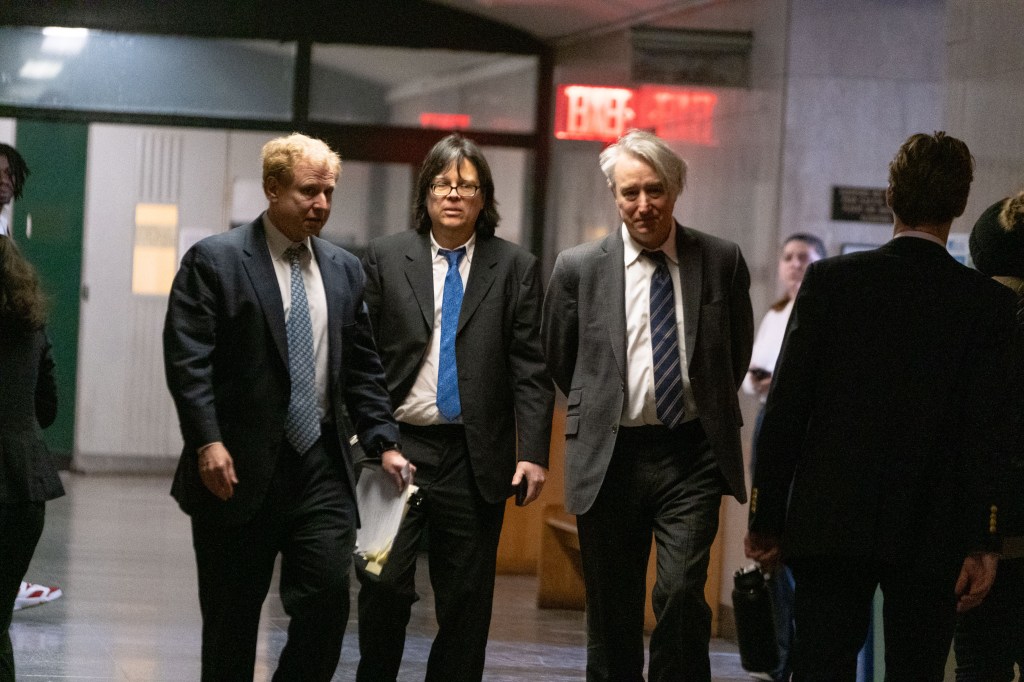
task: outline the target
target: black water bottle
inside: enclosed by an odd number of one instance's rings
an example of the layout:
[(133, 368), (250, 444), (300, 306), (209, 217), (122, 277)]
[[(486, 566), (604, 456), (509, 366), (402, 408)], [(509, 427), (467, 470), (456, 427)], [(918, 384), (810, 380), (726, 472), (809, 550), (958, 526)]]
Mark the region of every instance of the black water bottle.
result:
[(741, 665), (746, 671), (754, 673), (770, 673), (779, 665), (778, 650), (770, 597), (765, 581), (765, 576), (755, 563), (735, 571), (732, 597)]

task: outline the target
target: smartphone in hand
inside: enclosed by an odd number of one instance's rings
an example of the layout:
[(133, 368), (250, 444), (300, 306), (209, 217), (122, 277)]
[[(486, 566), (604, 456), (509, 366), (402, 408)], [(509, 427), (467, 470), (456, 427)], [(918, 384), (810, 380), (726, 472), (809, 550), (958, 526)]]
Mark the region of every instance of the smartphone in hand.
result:
[(528, 491), (528, 482), (527, 478), (524, 474), (519, 484), (512, 486), (512, 490), (515, 497), (515, 502), (516, 506), (524, 506)]

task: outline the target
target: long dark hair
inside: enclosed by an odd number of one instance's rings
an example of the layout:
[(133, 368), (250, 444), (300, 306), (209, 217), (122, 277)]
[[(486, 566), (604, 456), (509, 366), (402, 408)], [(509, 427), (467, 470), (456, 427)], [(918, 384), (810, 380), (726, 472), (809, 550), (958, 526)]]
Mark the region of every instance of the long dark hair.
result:
[(413, 206), (413, 223), (416, 230), (424, 234), (430, 231), (432, 224), (427, 208), (427, 197), (434, 178), (454, 164), (457, 170), (465, 159), (470, 161), (476, 169), (484, 202), (476, 222), (475, 231), (478, 236), (486, 238), (493, 236), (500, 219), (494, 194), (494, 182), (489, 166), (481, 150), (475, 143), (455, 132), (440, 140), (429, 152), (423, 163), (417, 180), (416, 197)]
[(0, 325), (4, 330), (9, 329), (24, 331), (39, 329), (45, 324), (48, 306), (34, 268), (22, 255), (12, 239), (4, 235), (0, 235)]

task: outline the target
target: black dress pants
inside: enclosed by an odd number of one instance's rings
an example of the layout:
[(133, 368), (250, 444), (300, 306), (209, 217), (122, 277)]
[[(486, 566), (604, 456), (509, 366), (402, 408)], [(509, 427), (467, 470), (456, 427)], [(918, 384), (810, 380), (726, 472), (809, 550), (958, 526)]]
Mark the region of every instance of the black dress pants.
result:
[(12, 647), (9, 632), (14, 604), (23, 578), (30, 562), (44, 526), (45, 502), (24, 502), (11, 504), (0, 504), (0, 682), (15, 682), (15, 668)]
[(412, 604), (418, 599), (415, 588), (416, 556), (426, 534), (429, 575), (434, 594), (438, 630), (429, 653), (425, 682), (479, 682), (482, 678), (492, 609), (497, 549), (504, 512), (504, 502), (490, 503), (481, 498), (472, 474), (463, 426), (455, 425), (418, 427), (401, 424), (404, 455), (416, 465), (415, 483), (420, 487), (421, 502), (407, 512), (380, 577), (356, 570), (361, 586), (358, 599), (360, 659), (356, 678), (358, 682), (395, 682), (400, 667)]
[(874, 591), (880, 586), (883, 596), (883, 626), (885, 646), (886, 682), (903, 682), (908, 680), (941, 682), (954, 630), (956, 597), (953, 591), (960, 566), (891, 565), (867, 558), (813, 557), (795, 557), (789, 562), (795, 581), (795, 610), (796, 634), (793, 653), (793, 682), (853, 682), (856, 678), (857, 656), (867, 637)]
[(657, 622), (650, 641), (649, 681), (654, 682), (710, 682), (709, 644), (711, 629), (711, 611), (703, 596), (712, 545), (718, 526), (720, 501), (726, 485), (704, 432), (696, 420), (673, 431), (657, 426), (619, 429), (613, 456), (597, 499), (589, 511), (577, 517), (586, 592), (588, 640), (587, 682), (643, 682), (643, 631), (647, 566), (653, 533), (656, 547), (656, 582), (651, 596)]
[(260, 611), (268, 593), (277, 554), (281, 555), (280, 597), (290, 620), (287, 640), (273, 678), (277, 682), (328, 682), (336, 671), (349, 612), (349, 577), (355, 540), (356, 506), (344, 481), (340, 453), (329, 454), (323, 441), (334, 443), (332, 438), (323, 438), (301, 457), (285, 444), (279, 456), (279, 463), (264, 504), (251, 520), (240, 526), (224, 526), (193, 518), (192, 525), (198, 572), (200, 602), (203, 619), (202, 674), (203, 682), (250, 682), (253, 678)]

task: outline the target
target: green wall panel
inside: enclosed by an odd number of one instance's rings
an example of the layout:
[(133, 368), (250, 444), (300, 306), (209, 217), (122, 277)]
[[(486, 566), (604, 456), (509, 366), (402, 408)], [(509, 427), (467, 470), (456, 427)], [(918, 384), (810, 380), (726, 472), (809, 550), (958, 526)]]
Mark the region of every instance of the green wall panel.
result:
[(26, 182), (22, 198), (15, 203), (12, 227), (15, 238), (26, 257), (36, 266), (50, 299), (51, 309), (48, 329), (54, 348), (59, 399), (58, 415), (54, 424), (44, 432), (48, 445), (55, 455), (68, 456), (73, 452), (79, 312), (85, 194), (85, 181), (88, 125), (19, 120), (16, 129), (16, 147), (28, 164), (31, 173)]

